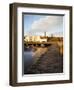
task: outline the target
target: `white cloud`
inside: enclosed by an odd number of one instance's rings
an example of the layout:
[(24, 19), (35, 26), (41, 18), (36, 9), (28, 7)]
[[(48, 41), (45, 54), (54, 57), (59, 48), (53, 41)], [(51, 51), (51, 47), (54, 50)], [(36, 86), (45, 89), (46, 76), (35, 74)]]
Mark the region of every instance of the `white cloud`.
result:
[(40, 18), (39, 20), (33, 22), (33, 23), (31, 27), (31, 32), (45, 32), (43, 31), (50, 32), (60, 32), (63, 28), (63, 16), (45, 16), (44, 18)]

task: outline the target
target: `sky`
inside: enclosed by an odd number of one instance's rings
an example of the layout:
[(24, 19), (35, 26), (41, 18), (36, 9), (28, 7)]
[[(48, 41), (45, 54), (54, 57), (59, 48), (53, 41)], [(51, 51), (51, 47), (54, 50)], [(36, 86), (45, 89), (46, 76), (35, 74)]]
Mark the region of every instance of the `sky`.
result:
[(63, 35), (63, 16), (49, 15), (42, 15), (28, 14), (24, 14), (24, 35), (34, 35), (35, 37), (35, 35), (39, 36), (37, 35), (44, 36), (44, 33), (45, 31), (47, 36), (51, 36), (53, 33), (54, 36), (58, 36), (62, 37)]

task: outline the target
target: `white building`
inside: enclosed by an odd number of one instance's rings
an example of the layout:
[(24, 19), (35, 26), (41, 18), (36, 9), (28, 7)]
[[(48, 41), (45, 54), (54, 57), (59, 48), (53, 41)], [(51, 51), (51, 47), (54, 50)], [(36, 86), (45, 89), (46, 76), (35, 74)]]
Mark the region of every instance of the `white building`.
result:
[(24, 40), (26, 41), (39, 42), (47, 42), (47, 38), (43, 38), (45, 37), (41, 38), (41, 36), (26, 36)]

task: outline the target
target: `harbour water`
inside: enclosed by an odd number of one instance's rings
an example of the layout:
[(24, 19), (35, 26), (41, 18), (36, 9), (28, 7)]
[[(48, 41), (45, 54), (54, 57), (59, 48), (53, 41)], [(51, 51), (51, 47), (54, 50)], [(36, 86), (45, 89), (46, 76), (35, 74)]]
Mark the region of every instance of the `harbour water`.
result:
[(33, 56), (34, 52), (32, 51), (24, 51), (24, 71), (26, 72), (28, 68), (32, 65), (33, 61)]

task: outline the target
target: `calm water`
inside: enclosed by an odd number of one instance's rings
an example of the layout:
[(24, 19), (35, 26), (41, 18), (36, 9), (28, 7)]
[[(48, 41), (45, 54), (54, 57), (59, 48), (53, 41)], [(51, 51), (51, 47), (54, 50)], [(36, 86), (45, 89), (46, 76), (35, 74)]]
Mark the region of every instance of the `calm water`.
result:
[(25, 70), (24, 74), (26, 72), (29, 67), (33, 64), (33, 59), (34, 59), (33, 55), (34, 57), (34, 52), (32, 51), (24, 51), (24, 72)]

